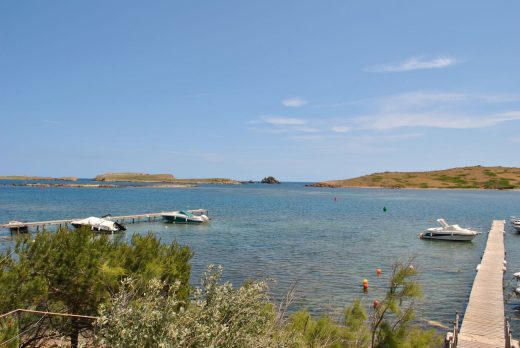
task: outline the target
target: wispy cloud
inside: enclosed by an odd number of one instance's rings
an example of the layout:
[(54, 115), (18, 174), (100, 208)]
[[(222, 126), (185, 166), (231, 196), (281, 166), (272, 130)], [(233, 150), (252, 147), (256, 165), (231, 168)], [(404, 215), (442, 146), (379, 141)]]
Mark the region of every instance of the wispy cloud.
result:
[(425, 59), (421, 57), (412, 57), (401, 62), (395, 63), (376, 65), (368, 68), (367, 71), (374, 72), (403, 72), (415, 70), (430, 69), (436, 69), (445, 68), (456, 64), (460, 62), (460, 61), (454, 58), (446, 56), (442, 56), (437, 58), (429, 59)]
[(520, 120), (520, 112), (505, 113), (486, 115), (481, 115), (447, 114), (437, 115), (439, 114), (429, 114), (425, 113), (421, 114), (383, 114), (372, 116), (361, 117), (357, 121), (363, 128), (381, 130), (386, 130), (406, 127), (411, 128), (415, 127), (430, 128), (474, 129), (475, 128), (486, 128), (510, 121)]
[(478, 95), (466, 93), (414, 91), (406, 93), (375, 98), (370, 104), (371, 111), (366, 111), (364, 116), (352, 117), (352, 122), (358, 127), (365, 129), (384, 130), (408, 127), (466, 129), (491, 127), (506, 122), (520, 120), (520, 111), (500, 111), (486, 112), (488, 104), (492, 103), (509, 102), (515, 101), (512, 95)]
[[(492, 127), (509, 122), (520, 122), (520, 98), (513, 94), (477, 94), (465, 92), (437, 91), (423, 91), (419, 90), (405, 93), (368, 98), (354, 108), (350, 108), (341, 116), (316, 115), (312, 118), (301, 118), (278, 116), (265, 116), (250, 122), (259, 125), (255, 131), (273, 134), (279, 134), (285, 138), (300, 141), (321, 141), (338, 143), (356, 141), (355, 137), (361, 135), (366, 136), (369, 142), (398, 140), (391, 137), (402, 129), (410, 129), (414, 132), (429, 128), (452, 129), (479, 129)], [(397, 137), (402, 139), (402, 134)]]
[(303, 119), (295, 118), (275, 117), (263, 117), (263, 122), (268, 124), (275, 125), (303, 125), (307, 123), (307, 121)]
[(293, 128), (294, 131), (306, 133), (318, 133), (322, 131), (321, 129), (313, 127), (297, 127)]
[(62, 124), (62, 122), (54, 120), (44, 119), (43, 122), (47, 124), (54, 125), (58, 125)]
[(370, 134), (357, 135), (333, 134), (329, 133), (327, 134), (305, 135), (293, 135), (288, 138), (292, 140), (305, 141), (332, 140), (340, 140), (358, 144), (365, 144), (378, 142), (385, 141), (398, 141), (417, 138), (424, 136), (422, 133), (408, 133), (386, 134), (376, 134), (378, 135)]
[(293, 97), (281, 101), (282, 105), (286, 106), (287, 107), (300, 107), (306, 105), (308, 102), (304, 99), (300, 97)]
[(331, 130), (336, 133), (347, 133), (350, 129), (349, 127), (345, 126), (333, 126)]

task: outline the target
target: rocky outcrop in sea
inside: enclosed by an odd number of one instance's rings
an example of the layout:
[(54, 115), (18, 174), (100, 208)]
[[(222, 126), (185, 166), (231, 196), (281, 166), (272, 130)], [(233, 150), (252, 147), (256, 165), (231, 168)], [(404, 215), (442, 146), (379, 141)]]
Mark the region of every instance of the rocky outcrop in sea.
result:
[(272, 176), (267, 176), (269, 177), (264, 177), (261, 181), (261, 183), (266, 184), (280, 184), (280, 181), (279, 181), (275, 178)]

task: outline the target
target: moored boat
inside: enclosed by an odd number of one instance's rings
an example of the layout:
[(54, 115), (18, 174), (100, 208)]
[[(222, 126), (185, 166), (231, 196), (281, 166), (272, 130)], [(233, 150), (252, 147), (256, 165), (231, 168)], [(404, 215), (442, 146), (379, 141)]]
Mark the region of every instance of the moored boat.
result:
[(481, 232), (474, 231), (470, 229), (463, 228), (456, 224), (450, 225), (443, 219), (436, 219), (442, 227), (429, 228), (418, 236), (422, 239), (433, 239), (437, 240), (460, 241), (472, 241)]
[(207, 210), (201, 209), (195, 210), (174, 211), (170, 212), (162, 212), (161, 214), (163, 218), (166, 222), (174, 223), (191, 224), (196, 224), (205, 223), (209, 221), (209, 217), (207, 215)]
[(14, 220), (10, 221), (9, 220), (9, 225), (11, 225), (13, 226), (9, 228), (11, 233), (15, 233), (13, 232), (20, 233), (28, 233), (28, 226), (26, 225), (22, 222)]
[(511, 224), (516, 231), (520, 233), (520, 218), (516, 217), (511, 217), (511, 221), (510, 219)]
[(72, 225), (77, 228), (84, 227), (86, 226), (91, 228), (91, 230), (101, 232), (107, 232), (112, 233), (126, 230), (125, 226), (117, 222), (101, 218), (93, 217), (72, 221), (71, 222)]

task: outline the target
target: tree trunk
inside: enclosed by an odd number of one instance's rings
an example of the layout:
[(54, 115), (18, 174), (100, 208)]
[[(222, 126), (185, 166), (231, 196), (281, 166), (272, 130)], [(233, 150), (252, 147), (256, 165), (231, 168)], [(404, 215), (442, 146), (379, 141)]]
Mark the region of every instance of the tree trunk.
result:
[(78, 319), (76, 318), (71, 318), (72, 329), (71, 332), (70, 336), (71, 344), (71, 348), (78, 348), (79, 342), (79, 326)]

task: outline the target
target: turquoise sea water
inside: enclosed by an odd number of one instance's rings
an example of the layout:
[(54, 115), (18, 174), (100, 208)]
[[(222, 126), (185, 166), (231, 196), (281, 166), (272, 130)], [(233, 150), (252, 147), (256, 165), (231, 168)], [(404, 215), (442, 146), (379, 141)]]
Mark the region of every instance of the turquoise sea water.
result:
[[(197, 285), (202, 273), (209, 263), (224, 265), (224, 279), (238, 285), (247, 279), (268, 277), (276, 280), (272, 285), (273, 297), (279, 298), (297, 281), (295, 308), (304, 307), (316, 313), (325, 312), (336, 315), (357, 296), (370, 304), (375, 298), (381, 298), (391, 265), (396, 260), (416, 256), (414, 263), (420, 272), (425, 295), (420, 305), (419, 318), (423, 323), (433, 319), (449, 327), (454, 318), (455, 311), (464, 312), (478, 263), (484, 249), (488, 231), (494, 219), (508, 219), (512, 215), (520, 215), (520, 191), (344, 189), (306, 188), (303, 183), (284, 183), (280, 185), (208, 185), (192, 188), (173, 189), (145, 188), (43, 188), (0, 186), (0, 221), (19, 220), (30, 221), (106, 215), (121, 215), (183, 209), (207, 208), (212, 219), (209, 224), (201, 226), (172, 225), (160, 222), (128, 224), (125, 239), (133, 233), (156, 233), (165, 243), (174, 240), (191, 247), (195, 254), (192, 263), (192, 284)], [(435, 218), (443, 217), (450, 223), (455, 223), (484, 232), (471, 243), (456, 243), (419, 240), (418, 235), (423, 229), (437, 225)], [(507, 224), (506, 240), (508, 267), (506, 283), (520, 267), (520, 236)], [(513, 299), (506, 304), (506, 312), (511, 317), (515, 336), (520, 335), (520, 316), (512, 309), (520, 303), (520, 299)], [(11, 243), (8, 231), (0, 231), (0, 249), (6, 249)], [(367, 294), (362, 293), (362, 280), (368, 278), (370, 287)], [(383, 269), (383, 277), (376, 277), (375, 268)]]

